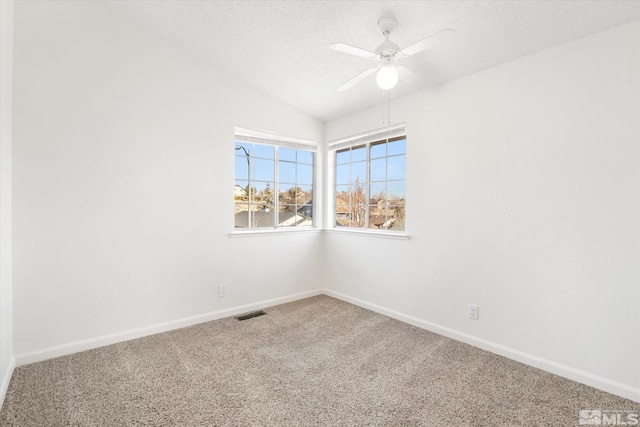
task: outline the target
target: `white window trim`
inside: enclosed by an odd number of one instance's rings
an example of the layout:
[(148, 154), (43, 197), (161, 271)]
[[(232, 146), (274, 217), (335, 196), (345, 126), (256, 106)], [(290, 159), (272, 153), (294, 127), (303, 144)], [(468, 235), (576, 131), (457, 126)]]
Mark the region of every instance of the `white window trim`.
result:
[(405, 122), (389, 126), (350, 136), (329, 141), (326, 154), (327, 189), (329, 195), (325, 212), (328, 219), (325, 231), (348, 234), (386, 238), (410, 240), (406, 223), (404, 231), (378, 230), (369, 228), (363, 229), (344, 227), (339, 228), (335, 226), (336, 219), (335, 210), (335, 152), (341, 149), (363, 144), (367, 144), (381, 140), (407, 135), (407, 127)]
[(377, 141), (384, 138), (384, 139), (397, 137), (406, 135), (406, 123), (399, 123), (393, 125), (354, 135), (330, 141), (328, 147), (330, 152), (356, 145)]
[(331, 233), (343, 234), (347, 234), (368, 237), (381, 238), (401, 240), (407, 240), (412, 239), (410, 235), (400, 231), (396, 232), (385, 230), (377, 230), (367, 229), (367, 230), (351, 228), (338, 228), (337, 227), (324, 229), (323, 231)]
[(283, 136), (264, 131), (247, 129), (242, 127), (236, 127), (234, 137), (235, 138), (234, 142), (242, 142), (259, 143), (290, 148), (307, 150), (317, 152), (319, 148), (318, 142), (313, 140)]
[(261, 229), (246, 229), (242, 231), (235, 231), (228, 233), (228, 236), (232, 238), (254, 237), (257, 236), (269, 236), (287, 234), (297, 234), (314, 233), (318, 233), (323, 231), (323, 229), (315, 227), (298, 228), (294, 227), (285, 227), (287, 228)]
[[(319, 142), (308, 139), (289, 137), (265, 131), (236, 126), (234, 136), (234, 143), (243, 142), (276, 146), (310, 151), (314, 153), (313, 200), (313, 221), (314, 225), (311, 227), (287, 227), (234, 229), (228, 233), (228, 237), (238, 237), (261, 236), (279, 234), (284, 234), (317, 232), (322, 230), (318, 225), (320, 222), (318, 218), (317, 187), (318, 160), (319, 146)], [(277, 186), (278, 173), (277, 170), (277, 158), (275, 158), (276, 175), (274, 178)]]

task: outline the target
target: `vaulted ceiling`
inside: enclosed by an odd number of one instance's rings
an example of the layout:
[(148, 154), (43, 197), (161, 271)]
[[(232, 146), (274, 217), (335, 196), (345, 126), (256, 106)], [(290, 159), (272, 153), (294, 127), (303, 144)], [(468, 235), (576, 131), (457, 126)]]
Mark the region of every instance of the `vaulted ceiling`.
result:
[(330, 50), (329, 43), (342, 42), (373, 51), (384, 39), (377, 27), (377, 21), (384, 17), (394, 17), (399, 25), (390, 38), (403, 48), (445, 28), (457, 29), (457, 38), (400, 61), (427, 82), (426, 86), (400, 83), (392, 91), (392, 97), (398, 97), (452, 80), (553, 46), (628, 22), (640, 19), (640, 1), (252, 1), (105, 1), (108, 7), (141, 23), (169, 40), (192, 51), (232, 74), (324, 121), (384, 102), (383, 92), (376, 86), (374, 74), (347, 92), (336, 92), (336, 88), (349, 79), (375, 64), (369, 60)]

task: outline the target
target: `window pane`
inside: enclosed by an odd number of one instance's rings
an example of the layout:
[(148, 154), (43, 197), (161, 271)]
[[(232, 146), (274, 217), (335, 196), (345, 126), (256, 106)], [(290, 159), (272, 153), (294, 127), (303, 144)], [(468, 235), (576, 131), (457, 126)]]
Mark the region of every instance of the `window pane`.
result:
[(353, 162), (362, 161), (366, 160), (367, 156), (366, 145), (361, 145), (363, 146), (353, 147), (351, 151), (351, 161)]
[(280, 205), (278, 215), (278, 227), (288, 227), (296, 225), (296, 210), (295, 205)]
[(296, 183), (296, 178), (295, 171), (296, 173), (295, 163), (289, 162), (279, 161), (279, 183)]
[(338, 212), (338, 208), (341, 206), (346, 214), (346, 208), (350, 203), (350, 197), (349, 186), (336, 186), (335, 201), (336, 209)]
[(336, 186), (336, 196), (343, 195), (348, 195), (350, 192), (350, 186), (348, 185), (338, 185), (340, 186)]
[(246, 209), (246, 205), (244, 211), (236, 212), (234, 218), (234, 227), (237, 228), (247, 228), (248, 226), (248, 212)]
[(297, 187), (294, 185), (287, 185), (289, 186), (281, 185), (279, 193), (279, 203), (284, 205), (288, 204), (295, 205), (297, 198)]
[(297, 184), (305, 184), (309, 185), (313, 184), (313, 168), (311, 165), (297, 164)]
[(270, 160), (254, 159), (252, 166), (253, 170), (251, 171), (253, 179), (263, 181), (274, 181), (274, 161)]
[(387, 147), (386, 143), (378, 143), (374, 145), (372, 144), (370, 148), (370, 157), (372, 158), (376, 158), (383, 157), (386, 155), (386, 151)]
[(392, 202), (399, 200), (406, 200), (406, 181), (402, 180), (403, 181), (394, 181), (388, 182), (388, 199)]
[(387, 209), (386, 211), (386, 206), (383, 202), (380, 206), (374, 206), (370, 207), (369, 220), (369, 227), (375, 229), (388, 229), (388, 220), (386, 215)]
[(351, 181), (349, 182), (355, 183), (356, 181), (362, 184), (366, 183), (366, 162), (359, 162), (355, 163), (352, 163), (351, 168)]
[(234, 164), (235, 170), (235, 180), (242, 179), (246, 180), (248, 176), (248, 167), (247, 158), (244, 156), (240, 157), (236, 155)]
[(404, 204), (401, 205), (393, 205), (389, 206), (388, 210), (388, 214), (390, 221), (389, 229), (397, 231), (405, 231), (405, 209), (406, 209)]
[(375, 204), (382, 200), (387, 200), (387, 195), (386, 182), (380, 182), (376, 183), (370, 183), (370, 203)]
[(349, 208), (349, 226), (356, 228), (366, 228), (366, 205), (362, 204), (358, 205), (351, 205)]
[(380, 158), (382, 159), (371, 160), (370, 165), (370, 181), (382, 181), (386, 180), (386, 164), (387, 158)]
[(309, 164), (313, 164), (313, 152), (305, 150), (298, 150), (297, 153), (297, 161), (300, 163)]
[(250, 152), (250, 154), (256, 157), (264, 158), (269, 159), (274, 159), (275, 157), (275, 147), (271, 146), (262, 145), (256, 144), (255, 147), (255, 154)]
[(355, 183), (350, 186), (350, 204), (366, 204), (365, 183)]
[(234, 227), (247, 227), (248, 220), (247, 219), (248, 206), (247, 189), (247, 181), (236, 181), (234, 187)]
[(273, 211), (274, 197), (274, 187), (273, 183), (267, 182), (256, 182), (252, 184), (255, 188), (255, 194), (252, 200), (252, 203), (262, 203), (265, 208), (269, 208)]
[(295, 206), (286, 205), (279, 208), (278, 225), (280, 227), (290, 227), (311, 226), (313, 225), (311, 217), (303, 215)]
[(336, 221), (335, 225), (339, 227), (348, 227), (349, 225), (348, 209), (348, 205), (336, 204), (335, 211), (335, 221)]
[(264, 228), (266, 227), (273, 228), (275, 217), (274, 213), (265, 209), (261, 206), (251, 204), (250, 219), (247, 211), (237, 212), (234, 218), (234, 224), (236, 228), (247, 228), (251, 225), (251, 228)]
[(236, 149), (235, 153), (239, 156), (246, 156), (245, 151), (237, 147), (242, 147), (252, 156), (255, 151), (255, 145), (250, 143), (242, 142), (236, 142), (234, 148)]
[[(244, 192), (243, 200), (248, 201), (248, 198), (252, 198), (251, 199), (255, 198), (256, 193), (256, 189), (254, 184), (252, 181), (251, 185), (245, 185), (248, 183), (245, 181), (243, 186)], [(243, 209), (246, 210), (248, 209)]]
[(247, 199), (247, 193), (246, 189), (247, 185), (247, 181), (236, 180), (235, 182), (234, 189), (234, 199), (236, 200), (240, 199), (245, 200)]
[[(313, 218), (313, 207), (311, 203), (301, 206), (303, 207), (298, 207), (297, 211), (299, 215), (301, 215), (311, 219)], [(309, 225), (313, 225), (312, 221)]]
[(389, 157), (387, 165), (387, 179), (391, 180), (396, 179), (404, 179), (406, 176), (406, 155), (400, 155), (402, 156)]
[(297, 202), (300, 205), (308, 204), (312, 202), (313, 190), (312, 186), (306, 186), (302, 185), (297, 188), (298, 193)]
[(283, 160), (294, 161), (296, 160), (296, 150), (294, 149), (284, 147), (280, 147), (279, 152), (279, 160)]
[(275, 213), (271, 210), (269, 211), (265, 209), (260, 205), (252, 205), (251, 216), (251, 228), (271, 228), (275, 227), (275, 221), (276, 217)]
[(406, 139), (401, 139), (403, 140), (393, 141), (388, 143), (388, 155), (390, 156), (398, 154), (402, 154), (406, 153)]
[(336, 164), (341, 164), (348, 163), (350, 160), (350, 150), (348, 149), (343, 149), (345, 150), (340, 150), (336, 152)]
[(347, 165), (341, 165), (336, 167), (336, 184), (339, 185), (344, 184), (348, 184), (350, 181), (350, 164), (345, 164)]

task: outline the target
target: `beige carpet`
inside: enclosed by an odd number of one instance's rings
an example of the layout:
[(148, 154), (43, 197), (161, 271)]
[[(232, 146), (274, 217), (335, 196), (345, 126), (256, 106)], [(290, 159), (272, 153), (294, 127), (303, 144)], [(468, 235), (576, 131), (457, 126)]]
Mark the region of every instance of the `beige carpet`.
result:
[(266, 309), (268, 315), (240, 322), (229, 318), (16, 368), (0, 416), (1, 426), (127, 426), (138, 425), (163, 426), (413, 426), (577, 426), (579, 410), (592, 409), (640, 410), (640, 405), (495, 355), (326, 296), (320, 296)]

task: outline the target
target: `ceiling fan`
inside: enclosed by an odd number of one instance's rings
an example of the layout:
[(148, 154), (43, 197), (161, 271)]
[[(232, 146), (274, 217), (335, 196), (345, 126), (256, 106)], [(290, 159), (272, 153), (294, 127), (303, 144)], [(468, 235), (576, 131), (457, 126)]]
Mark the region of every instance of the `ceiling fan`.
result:
[(376, 79), (378, 86), (384, 90), (390, 90), (397, 84), (399, 77), (411, 85), (417, 85), (426, 83), (417, 75), (406, 66), (394, 64), (396, 59), (407, 57), (441, 43), (455, 38), (457, 31), (450, 29), (442, 30), (403, 49), (388, 39), (391, 32), (397, 28), (397, 21), (393, 18), (382, 18), (377, 24), (385, 39), (373, 52), (343, 43), (335, 43), (328, 45), (330, 49), (369, 59), (375, 59), (381, 62), (378, 66), (368, 69), (357, 75), (338, 87), (336, 91), (345, 91), (375, 72), (378, 71)]

